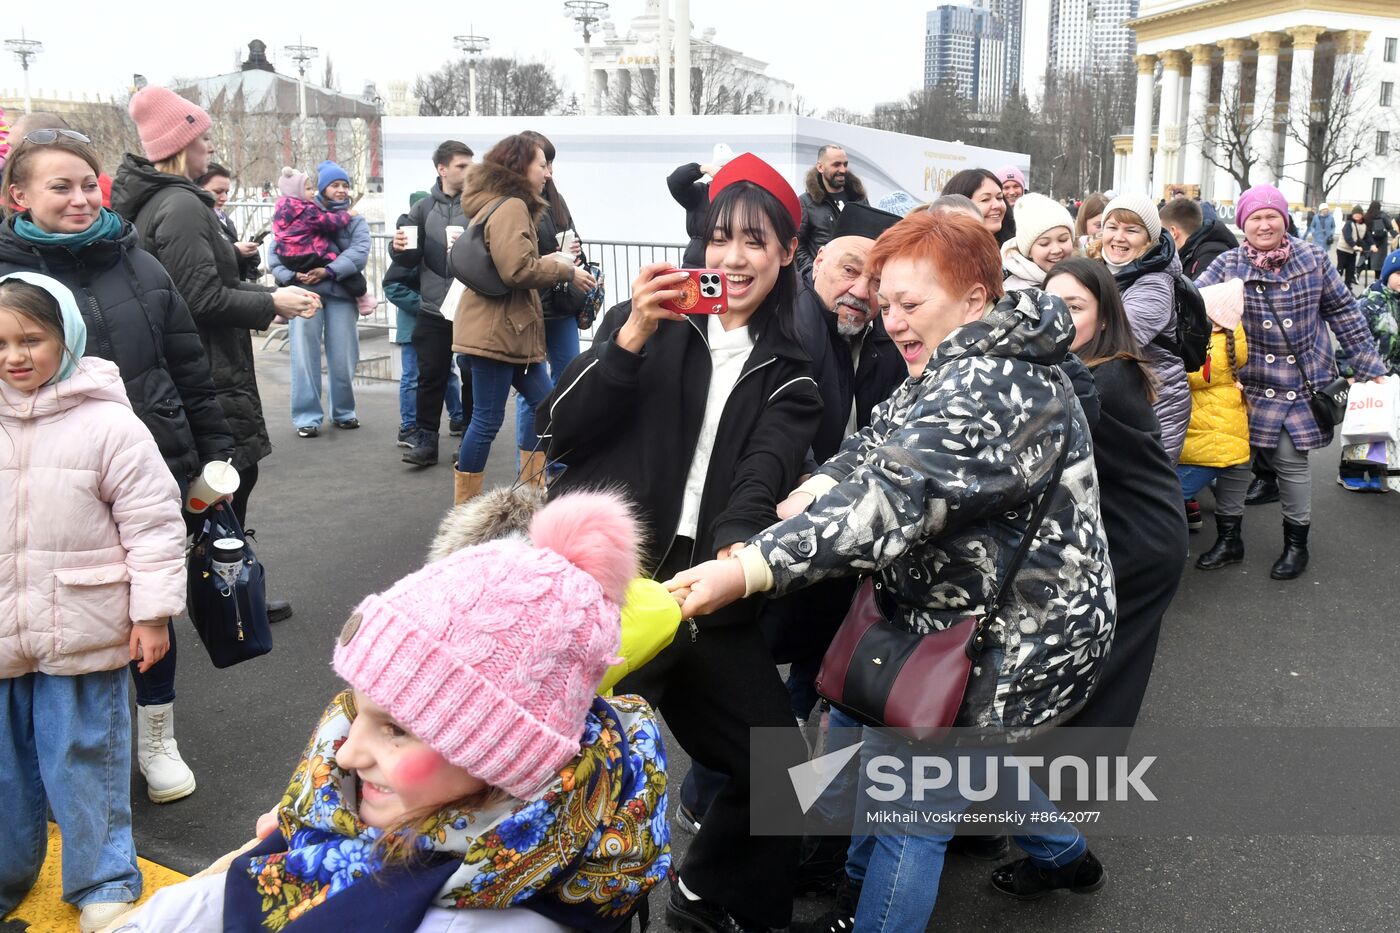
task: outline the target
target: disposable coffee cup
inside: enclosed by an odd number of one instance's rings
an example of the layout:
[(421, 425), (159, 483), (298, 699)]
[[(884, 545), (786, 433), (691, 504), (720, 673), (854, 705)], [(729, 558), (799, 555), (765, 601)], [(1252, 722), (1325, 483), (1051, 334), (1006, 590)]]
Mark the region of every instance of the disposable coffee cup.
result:
[(449, 225), (445, 227), (445, 232), (447, 239), (447, 247), (449, 252), (457, 240), (464, 232), (465, 228), (459, 225)]
[(210, 555), (212, 568), (229, 587), (236, 586), (242, 569), (241, 565), (244, 558), (244, 543), (240, 538), (220, 538), (213, 542)]
[(413, 250), (418, 249), (419, 243), (419, 228), (415, 225), (406, 225), (399, 228), (404, 234), (406, 242), (405, 250)]
[(201, 513), (217, 502), (234, 494), (240, 486), (240, 479), (237, 471), (231, 463), (214, 461), (206, 464), (201, 473), (191, 484), (186, 499), (186, 509), (192, 513)]

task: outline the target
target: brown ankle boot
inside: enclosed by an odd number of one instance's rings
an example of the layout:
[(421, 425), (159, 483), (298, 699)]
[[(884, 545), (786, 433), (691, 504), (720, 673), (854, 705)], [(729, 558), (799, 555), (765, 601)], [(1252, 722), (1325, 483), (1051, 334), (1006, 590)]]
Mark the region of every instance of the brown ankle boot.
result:
[(547, 485), (546, 456), (543, 451), (537, 451), (529, 452), (522, 450), (519, 453), (519, 469), (518, 480), (522, 485), (535, 486), (543, 488)]
[(454, 506), (467, 501), (479, 494), (482, 488), (484, 473), (478, 472), (474, 473), (458, 471), (454, 465)]

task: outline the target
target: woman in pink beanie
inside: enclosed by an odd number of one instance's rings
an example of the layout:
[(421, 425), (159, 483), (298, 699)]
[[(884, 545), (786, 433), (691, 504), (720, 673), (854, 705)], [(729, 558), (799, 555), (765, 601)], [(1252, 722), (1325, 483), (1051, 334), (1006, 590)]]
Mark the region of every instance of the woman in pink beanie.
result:
[(609, 493), (580, 493), (563, 497), (535, 513), (527, 533), (453, 552), (362, 602), (347, 622), (334, 651), (334, 668), (349, 684), (326, 709), (279, 806), (259, 822), (260, 843), (210, 872), (161, 892), (119, 928), (123, 933), (278, 929), (288, 933), (366, 929), (423, 932), (457, 929), (456, 910), (477, 910), (469, 928), (486, 931), (614, 930), (623, 926), (670, 867), (665, 755), (656, 714), (637, 696), (597, 697), (597, 688), (618, 649), (620, 602), (636, 571), (638, 531), (628, 505)]

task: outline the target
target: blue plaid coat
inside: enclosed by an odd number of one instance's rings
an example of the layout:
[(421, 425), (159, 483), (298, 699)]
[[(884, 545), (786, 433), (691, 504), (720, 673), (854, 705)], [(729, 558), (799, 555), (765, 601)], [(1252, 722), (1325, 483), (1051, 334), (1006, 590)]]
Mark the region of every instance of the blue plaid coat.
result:
[(1290, 340), (1311, 383), (1320, 389), (1337, 377), (1328, 327), (1346, 351), (1358, 379), (1369, 379), (1386, 373), (1359, 305), (1321, 248), (1291, 237), (1291, 255), (1284, 267), (1275, 274), (1250, 265), (1243, 246), (1224, 252), (1195, 280), (1198, 287), (1241, 278), (1245, 283), (1245, 306), (1243, 324), (1251, 353), (1239, 374), (1249, 406), (1250, 439), (1253, 447), (1276, 448), (1281, 430), (1286, 428), (1295, 447), (1301, 451), (1326, 447), (1332, 441), (1332, 431), (1319, 426), (1310, 409), (1302, 375), (1289, 348)]

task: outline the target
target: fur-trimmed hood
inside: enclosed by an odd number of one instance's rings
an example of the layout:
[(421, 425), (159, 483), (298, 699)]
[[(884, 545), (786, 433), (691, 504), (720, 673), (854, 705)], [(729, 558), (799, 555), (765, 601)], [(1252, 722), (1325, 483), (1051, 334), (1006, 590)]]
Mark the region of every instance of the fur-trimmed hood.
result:
[(512, 197), (521, 199), (529, 209), (532, 222), (537, 225), (549, 205), (537, 191), (531, 191), (526, 178), (499, 165), (485, 162), (473, 165), (467, 172), (461, 197), (462, 209), (467, 218), (472, 219), (494, 200), (501, 197)]
[(513, 487), (500, 487), (486, 492), (450, 510), (443, 518), (429, 550), (428, 562), (437, 561), (463, 548), (518, 535), (526, 535), (532, 516), (545, 504), (545, 492), (535, 485)]
[[(805, 179), (805, 187), (807, 195), (816, 203), (821, 203), (826, 199), (828, 194), (822, 184), (817, 170), (814, 165), (808, 172)], [(845, 191), (849, 200), (859, 201), (866, 199), (867, 195), (865, 187), (857, 175), (852, 171), (848, 170)]]

